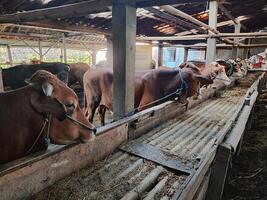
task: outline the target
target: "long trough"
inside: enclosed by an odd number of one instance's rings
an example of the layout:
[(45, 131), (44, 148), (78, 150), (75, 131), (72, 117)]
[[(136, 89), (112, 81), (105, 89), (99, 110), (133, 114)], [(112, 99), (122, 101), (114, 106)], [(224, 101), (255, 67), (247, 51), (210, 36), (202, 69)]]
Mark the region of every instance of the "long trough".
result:
[[(191, 100), (188, 111), (176, 102), (168, 102), (99, 128), (96, 140), (87, 144), (77, 144), (69, 146), (50, 146), (48, 151), (40, 153), (0, 166), (0, 189), (1, 199), (19, 199), (31, 197), (35, 199), (45, 199), (49, 197), (75, 199), (136, 199), (140, 198), (153, 199), (191, 199), (205, 195), (210, 176), (210, 167), (216, 155), (217, 148), (223, 141), (227, 133), (232, 129), (235, 122), (245, 109), (245, 99), (257, 94), (257, 87), (264, 78), (262, 74), (251, 87), (247, 86), (236, 89), (227, 89), (221, 97), (211, 98), (224, 89), (221, 85), (216, 88), (205, 89), (202, 100)], [(145, 158), (126, 149), (135, 144), (141, 144), (147, 148), (156, 148), (163, 153), (167, 152), (174, 159), (187, 167), (187, 171), (171, 169), (151, 159)], [(71, 174), (72, 175), (64, 179), (63, 178)], [(67, 185), (73, 183), (72, 187)]]

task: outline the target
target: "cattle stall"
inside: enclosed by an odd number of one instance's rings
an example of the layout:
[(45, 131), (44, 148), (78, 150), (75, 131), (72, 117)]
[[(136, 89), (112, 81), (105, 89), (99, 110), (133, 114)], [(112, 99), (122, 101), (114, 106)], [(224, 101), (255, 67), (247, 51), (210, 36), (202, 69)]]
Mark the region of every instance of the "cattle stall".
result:
[[(235, 148), (239, 141), (236, 137), (243, 134), (235, 130), (235, 126), (245, 126), (260, 89), (265, 83), (264, 74), (254, 75), (235, 81), (236, 85), (226, 89), (221, 86), (216, 89), (207, 89), (202, 103), (198, 100), (191, 100), (188, 112), (176, 102), (168, 102), (99, 128), (99, 132), (95, 141), (88, 144), (78, 144), (70, 146), (50, 146), (48, 151), (40, 154), (29, 156), (18, 161), (13, 162), (1, 166), (0, 179), (0, 193), (4, 199), (16, 199), (25, 198), (37, 193), (34, 199), (65, 198), (70, 195), (67, 191), (75, 191), (75, 198), (85, 198), (88, 194), (90, 198), (107, 199), (135, 199), (140, 196), (149, 199), (165, 199), (195, 199), (202, 195), (206, 194), (209, 180), (216, 178), (218, 184), (224, 175), (222, 171), (213, 175), (214, 158), (225, 154), (224, 150), (220, 153), (222, 147), (228, 149)], [(215, 188), (215, 193), (222, 189), (212, 185), (208, 188)], [(62, 178), (72, 173), (72, 175), (58, 182)]]
[[(216, 61), (223, 59), (232, 63), (230, 71), (234, 72), (241, 61), (246, 64), (252, 55), (262, 54), (267, 64), (267, 13), (266, 0), (253, 1), (249, 0), (159, 0), (40, 0), (36, 1), (2, 0), (0, 4), (0, 92), (5, 92), (4, 67), (12, 67), (24, 61), (17, 54), (24, 52), (25, 62), (59, 62), (69, 66), (81, 61), (88, 64), (87, 72), (96, 68), (112, 70), (112, 110), (105, 126), (101, 126), (96, 118), (93, 125), (87, 121), (86, 111), (80, 109), (80, 116), (92, 126), (88, 126), (67, 112), (74, 107), (73, 100), (64, 104), (60, 101), (65, 110), (64, 116), (81, 129), (86, 127), (91, 139), (97, 127), (96, 138), (86, 143), (76, 143), (77, 139), (85, 142), (84, 138), (76, 137), (75, 142), (69, 145), (49, 144), (47, 150), (36, 152), (10, 162), (0, 165), (0, 199), (8, 200), (19, 199), (112, 199), (142, 199), (221, 200), (232, 159), (240, 150), (245, 130), (249, 129), (255, 103), (262, 90), (266, 90), (266, 68), (250, 69), (244, 67), (241, 76), (226, 73), (226, 66), (219, 71), (225, 74), (224, 78), (218, 76), (219, 72), (213, 68), (214, 60), (216, 67), (223, 67)], [(135, 105), (135, 74), (139, 71), (151, 71), (162, 66), (175, 69), (181, 80), (181, 88), (175, 99), (141, 111)], [(209, 79), (209, 87), (194, 76), (193, 81), (197, 82), (197, 89), (190, 87), (189, 80), (183, 80), (180, 64), (191, 61), (203, 62), (203, 72), (195, 65), (200, 77)], [(80, 105), (85, 105), (83, 82), (84, 71), (73, 85), (68, 85), (76, 92)], [(51, 122), (51, 113), (46, 113), (40, 133), (29, 152), (31, 151), (48, 122), (44, 143), (48, 142)], [(188, 108), (182, 105), (181, 97), (183, 92), (187, 95), (184, 100), (189, 100)], [(193, 89), (199, 99), (189, 98), (188, 88)], [(21, 78), (23, 73), (16, 73), (9, 78), (17, 76)], [(159, 84), (164, 86), (164, 80)], [(154, 88), (159, 89), (155, 83)]]

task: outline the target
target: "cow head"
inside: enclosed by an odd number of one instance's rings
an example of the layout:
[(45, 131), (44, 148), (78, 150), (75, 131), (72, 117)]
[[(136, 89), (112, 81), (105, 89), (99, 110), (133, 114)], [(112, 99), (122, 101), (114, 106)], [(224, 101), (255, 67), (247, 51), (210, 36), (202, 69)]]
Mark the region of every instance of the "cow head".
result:
[(180, 102), (184, 104), (185, 103), (187, 103), (187, 98), (196, 95), (197, 99), (201, 97), (200, 90), (201, 85), (203, 85), (212, 84), (213, 82), (212, 77), (209, 71), (205, 70), (200, 70), (198, 67), (191, 63), (187, 63), (181, 70), (181, 76), (183, 76), (184, 80), (186, 80), (188, 85), (188, 89), (187, 91), (183, 91), (182, 95), (180, 97)]
[(218, 81), (222, 82), (227, 86), (231, 84), (231, 80), (229, 78), (226, 74), (225, 66), (221, 65), (217, 62), (213, 62), (206, 68), (212, 71), (211, 72), (213, 76), (213, 78), (218, 80)]
[[(78, 101), (76, 94), (54, 75), (49, 72), (43, 70), (39, 70), (32, 76), (28, 82), (37, 92), (32, 93), (30, 100), (32, 106), (38, 113), (45, 114), (52, 114), (51, 127), (50, 137), (51, 137), (53, 143), (60, 144), (66, 144), (71, 143), (75, 141), (79, 141), (86, 142), (92, 140), (94, 136), (93, 130), (95, 129), (93, 125), (87, 121), (84, 115), (79, 106)], [(88, 130), (82, 127), (66, 118), (66, 115), (68, 115), (80, 122), (91, 128), (91, 130)]]

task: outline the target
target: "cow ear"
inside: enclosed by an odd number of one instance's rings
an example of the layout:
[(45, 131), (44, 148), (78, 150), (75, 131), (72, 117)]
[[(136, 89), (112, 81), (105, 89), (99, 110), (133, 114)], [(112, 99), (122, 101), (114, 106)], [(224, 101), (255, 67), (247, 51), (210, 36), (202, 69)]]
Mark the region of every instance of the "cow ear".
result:
[(47, 82), (46, 82), (42, 84), (42, 89), (45, 95), (49, 97), (52, 96), (53, 91), (54, 89), (53, 85)]
[(206, 84), (212, 84), (213, 82), (213, 80), (212, 79), (202, 75), (198, 75), (196, 74), (195, 73), (194, 78), (200, 82), (200, 83), (205, 85)]
[(66, 115), (66, 111), (64, 105), (59, 102), (55, 99), (41, 95), (37, 93), (32, 93), (30, 99), (30, 103), (34, 110), (37, 112), (41, 114), (51, 114), (55, 116), (61, 121), (65, 119)]

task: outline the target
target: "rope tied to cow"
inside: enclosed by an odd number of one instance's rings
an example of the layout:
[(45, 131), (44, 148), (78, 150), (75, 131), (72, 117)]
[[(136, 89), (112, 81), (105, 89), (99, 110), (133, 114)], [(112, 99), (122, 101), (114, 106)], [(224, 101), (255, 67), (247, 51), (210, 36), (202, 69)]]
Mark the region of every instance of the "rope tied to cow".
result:
[[(180, 88), (176, 89), (177, 90), (163, 97), (151, 102), (144, 105), (143, 106), (134, 108), (133, 112), (136, 112), (143, 109), (147, 107), (149, 107), (155, 104), (157, 104), (161, 102), (166, 100), (166, 101), (174, 97), (175, 98), (179, 97), (180, 94), (181, 96), (181, 92), (185, 91), (186, 96), (187, 95), (189, 91), (189, 84), (187, 80), (184, 77), (182, 73), (181, 69), (177, 69), (179, 70), (179, 74), (181, 79), (181, 84)], [(199, 95), (201, 94), (197, 91), (191, 88), (191, 89)]]

